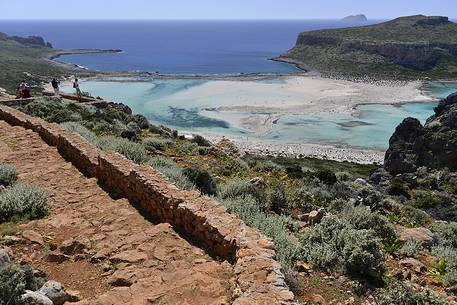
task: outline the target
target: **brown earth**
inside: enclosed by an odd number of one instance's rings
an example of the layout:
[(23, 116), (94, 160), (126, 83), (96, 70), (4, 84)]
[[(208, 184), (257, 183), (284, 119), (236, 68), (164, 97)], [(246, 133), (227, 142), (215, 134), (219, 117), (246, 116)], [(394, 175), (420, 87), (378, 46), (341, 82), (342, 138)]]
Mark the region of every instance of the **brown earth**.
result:
[(79, 291), (85, 304), (226, 304), (230, 302), (233, 285), (231, 264), (216, 262), (201, 249), (191, 244), (175, 232), (169, 224), (155, 224), (145, 218), (125, 199), (114, 199), (97, 185), (96, 180), (84, 177), (73, 165), (62, 158), (55, 147), (50, 147), (35, 132), (19, 127), (13, 127), (0, 120), (0, 163), (10, 163), (16, 166), (20, 181), (37, 184), (49, 190), (52, 210), (48, 217), (19, 226), (19, 231), (32, 230), (40, 234), (44, 242), (25, 242), (25, 238), (21, 238), (20, 242), (13, 245), (15, 257), (24, 263), (30, 263), (36, 268), (45, 272), (49, 278), (61, 282), (67, 289)]

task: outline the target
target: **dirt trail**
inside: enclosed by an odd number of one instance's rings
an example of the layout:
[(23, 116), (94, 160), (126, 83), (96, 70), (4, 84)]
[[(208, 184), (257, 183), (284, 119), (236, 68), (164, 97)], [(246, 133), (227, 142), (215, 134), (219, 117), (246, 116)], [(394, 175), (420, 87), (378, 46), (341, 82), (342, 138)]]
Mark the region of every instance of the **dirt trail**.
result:
[[(59, 281), (68, 289), (79, 291), (84, 300), (81, 304), (117, 305), (126, 304), (218, 304), (228, 304), (230, 299), (232, 268), (228, 263), (220, 263), (207, 256), (203, 250), (190, 244), (176, 233), (168, 224), (154, 224), (143, 218), (137, 210), (125, 199), (115, 200), (96, 184), (96, 180), (84, 177), (72, 164), (67, 162), (60, 156), (55, 147), (49, 147), (35, 132), (19, 127), (13, 127), (0, 120), (0, 163), (10, 163), (16, 166), (20, 181), (37, 184), (47, 189), (51, 194), (52, 212), (47, 218), (19, 226), (21, 232), (32, 230), (44, 236), (45, 245), (25, 243), (16, 244), (13, 248), (16, 257), (47, 273), (48, 278)], [(50, 260), (64, 260), (60, 263), (47, 261)], [(62, 255), (66, 250), (70, 256)]]

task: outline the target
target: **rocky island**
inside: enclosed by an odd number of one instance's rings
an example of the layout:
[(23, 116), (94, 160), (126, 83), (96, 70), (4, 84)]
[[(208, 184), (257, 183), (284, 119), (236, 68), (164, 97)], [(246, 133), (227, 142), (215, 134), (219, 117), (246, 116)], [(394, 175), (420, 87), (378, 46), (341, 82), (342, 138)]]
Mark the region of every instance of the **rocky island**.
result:
[(294, 63), (307, 70), (316, 70), (329, 75), (368, 76), (386, 79), (449, 78), (457, 76), (457, 24), (452, 22), (446, 17), (431, 17), (418, 15), (416, 16), (403, 17), (375, 25), (337, 29), (309, 31), (299, 34), (295, 47), (286, 54), (280, 57), (279, 60)]
[(357, 15), (351, 15), (343, 18), (342, 21), (345, 22), (358, 23), (362, 22), (366, 22), (368, 21), (367, 17), (363, 14), (359, 14)]

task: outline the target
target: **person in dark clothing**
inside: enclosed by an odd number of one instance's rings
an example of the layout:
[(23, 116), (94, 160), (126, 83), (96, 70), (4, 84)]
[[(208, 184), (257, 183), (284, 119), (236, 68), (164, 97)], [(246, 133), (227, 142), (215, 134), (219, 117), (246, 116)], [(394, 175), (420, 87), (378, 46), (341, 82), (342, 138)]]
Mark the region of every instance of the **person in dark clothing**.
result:
[(59, 91), (59, 86), (60, 82), (56, 79), (54, 78), (51, 83), (54, 90), (55, 95), (57, 96), (61, 93)]

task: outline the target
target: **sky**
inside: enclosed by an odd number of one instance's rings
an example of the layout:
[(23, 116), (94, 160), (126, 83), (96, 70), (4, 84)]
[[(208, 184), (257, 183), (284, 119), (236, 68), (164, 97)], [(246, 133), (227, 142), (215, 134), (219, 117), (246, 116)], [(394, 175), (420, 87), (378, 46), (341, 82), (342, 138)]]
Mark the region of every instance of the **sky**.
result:
[(0, 20), (13, 19), (330, 19), (341, 18), (348, 15), (363, 13), (370, 19), (383, 19), (401, 16), (419, 14), (448, 16), (453, 18), (457, 17), (457, 0), (64, 0), (0, 0)]

